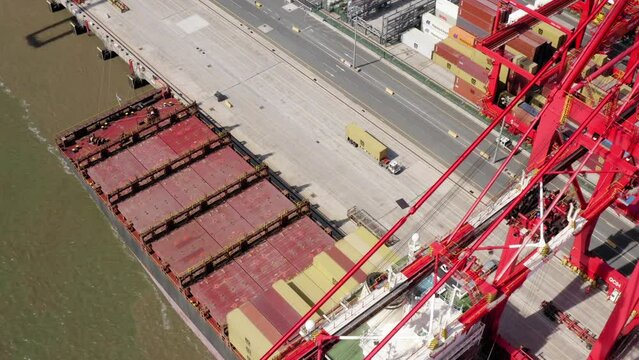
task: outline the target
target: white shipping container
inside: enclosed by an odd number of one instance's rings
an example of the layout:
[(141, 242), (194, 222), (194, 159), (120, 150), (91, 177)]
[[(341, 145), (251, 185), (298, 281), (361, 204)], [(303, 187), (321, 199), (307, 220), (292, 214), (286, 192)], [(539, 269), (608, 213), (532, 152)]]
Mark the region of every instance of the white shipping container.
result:
[(428, 34), (426, 34), (418, 29), (414, 28), (402, 34), (401, 39), (402, 43), (417, 51), (432, 60), (432, 54), (434, 50), (435, 45), (442, 40)]
[(458, 5), (455, 4), (447, 0), (436, 0), (435, 11), (435, 16), (445, 21), (452, 26), (456, 25), (457, 16), (458, 16), (459, 9)]
[(430, 34), (439, 39), (442, 40), (446, 38), (451, 27), (453, 27), (449, 23), (442, 19), (437, 17), (433, 14), (429, 13), (425, 13), (422, 17), (422, 31), (425, 33)]
[[(528, 14), (523, 10), (519, 9), (516, 10), (512, 11), (508, 18), (508, 20), (507, 24), (511, 24), (522, 18)], [(549, 3), (552, 0), (536, 0), (534, 4), (531, 4), (525, 6), (530, 9), (535, 10)]]

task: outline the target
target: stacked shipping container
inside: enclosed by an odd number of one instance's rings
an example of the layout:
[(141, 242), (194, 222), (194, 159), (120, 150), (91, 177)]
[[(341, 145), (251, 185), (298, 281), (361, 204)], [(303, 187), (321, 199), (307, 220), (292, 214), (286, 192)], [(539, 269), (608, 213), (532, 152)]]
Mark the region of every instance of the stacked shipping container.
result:
[[(488, 79), (493, 67), (493, 59), (476, 48), (477, 41), (491, 34), (497, 22), (501, 22), (509, 16), (505, 12), (501, 19), (497, 19), (498, 0), (461, 0), (456, 18), (456, 24), (449, 29), (448, 38), (436, 45), (432, 60), (445, 68), (456, 76), (454, 88), (455, 92), (470, 102), (477, 105), (485, 98), (489, 83)], [(531, 74), (535, 74), (539, 67), (549, 60), (556, 49), (564, 43), (567, 35), (562, 31), (543, 22), (539, 22), (526, 31), (504, 44), (502, 49), (504, 57)], [(526, 78), (504, 66), (498, 64), (499, 68), (496, 91), (498, 93), (491, 96), (515, 94), (526, 85)], [(439, 0), (436, 4), (436, 13), (442, 9), (451, 9), (446, 0)], [(444, 14), (439, 18), (448, 19), (453, 17)], [(569, 24), (561, 24), (568, 28)]]
[(485, 37), (491, 33), (496, 19), (497, 9), (497, 1), (491, 0), (462, 0), (459, 7), (459, 11), (456, 25), (461, 28), (477, 37), (481, 38)]
[[(302, 272), (296, 275), (291, 275), (273, 283), (267, 283), (268, 289), (249, 299), (226, 315), (226, 320), (230, 341), (246, 359), (256, 359), (262, 355), (316, 302), (370, 249), (377, 240), (369, 231), (361, 227), (357, 230), (313, 257)], [(365, 280), (367, 275), (377, 271), (382, 271), (400, 259), (390, 250), (384, 246), (363, 266), (361, 270), (340, 289), (333, 300), (329, 301), (320, 311), (320, 315), (336, 306), (338, 301), (351, 293)], [(320, 318), (316, 314), (315, 319)]]
[[(495, 20), (497, 5), (489, 0), (462, 0), (458, 6), (444, 0), (438, 0), (436, 4), (436, 15), (442, 19), (447, 20), (454, 19), (454, 26), (450, 27), (447, 38), (437, 44), (433, 56), (433, 61), (445, 68), (456, 76), (453, 88), (456, 93), (475, 105), (479, 105), (486, 93), (488, 84), (488, 77), (492, 68), (492, 60), (474, 47), (477, 39), (490, 34)], [(453, 16), (450, 13), (452, 9), (457, 9), (458, 13)]]

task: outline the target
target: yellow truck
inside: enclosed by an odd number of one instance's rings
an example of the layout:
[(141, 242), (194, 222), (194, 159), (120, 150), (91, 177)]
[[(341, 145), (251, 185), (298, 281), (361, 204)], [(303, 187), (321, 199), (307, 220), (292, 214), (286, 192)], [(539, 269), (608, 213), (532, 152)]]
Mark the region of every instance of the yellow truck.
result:
[(346, 136), (348, 141), (357, 148), (361, 148), (378, 162), (380, 166), (384, 167), (393, 174), (398, 174), (404, 168), (395, 160), (391, 160), (388, 158), (389, 150), (387, 146), (363, 129), (356, 123), (351, 123), (346, 126)]

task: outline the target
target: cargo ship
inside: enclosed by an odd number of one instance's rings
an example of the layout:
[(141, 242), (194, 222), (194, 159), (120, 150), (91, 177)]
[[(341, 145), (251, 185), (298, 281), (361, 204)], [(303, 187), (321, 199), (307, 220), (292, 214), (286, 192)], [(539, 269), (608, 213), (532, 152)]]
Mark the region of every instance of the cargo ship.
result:
[[(196, 104), (184, 105), (165, 89), (152, 91), (62, 133), (55, 139), (59, 149), (95, 202), (117, 230), (119, 235), (171, 302), (197, 332), (224, 358), (256, 358), (308, 308), (375, 240), (370, 233), (361, 230), (362, 236), (350, 236), (351, 240), (337, 243), (344, 235), (305, 200), (230, 134), (199, 110)], [(252, 335), (233, 341), (249, 325), (229, 329), (229, 320), (250, 322), (256, 328)], [(357, 280), (365, 280), (362, 272)]]

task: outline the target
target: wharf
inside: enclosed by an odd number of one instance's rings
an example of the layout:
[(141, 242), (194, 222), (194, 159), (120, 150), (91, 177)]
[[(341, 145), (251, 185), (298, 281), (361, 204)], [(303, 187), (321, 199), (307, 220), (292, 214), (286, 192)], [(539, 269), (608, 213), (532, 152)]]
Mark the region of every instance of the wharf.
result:
[[(360, 106), (350, 101), (346, 97), (249, 28), (207, 1), (188, 0), (179, 2), (166, 2), (159, 6), (153, 1), (139, 1), (124, 14), (117, 13), (109, 3), (98, 1), (85, 1), (81, 10), (74, 4), (68, 8), (81, 20), (88, 19), (92, 33), (99, 37), (124, 60), (133, 62), (136, 73), (158, 88), (167, 83), (186, 103), (197, 100), (201, 110), (222, 126), (226, 127), (255, 154), (259, 154), (272, 170), (281, 172), (285, 180), (297, 189), (347, 233), (355, 228), (347, 219), (347, 210), (354, 206), (364, 209), (388, 229), (405, 211), (395, 203), (401, 199), (410, 203), (442, 173), (444, 167)], [(430, 206), (397, 236), (407, 238), (418, 230), (424, 239), (444, 235), (461, 216), (458, 211), (479, 192), (467, 181), (454, 176), (457, 185), (450, 180), (442, 192), (436, 193)], [(345, 139), (344, 130), (347, 123), (358, 122), (392, 150), (407, 169), (395, 177), (381, 168), (364, 153), (352, 147)], [(233, 106), (229, 108), (218, 102), (214, 94), (218, 91), (226, 95)], [(442, 207), (442, 201), (452, 206)]]

